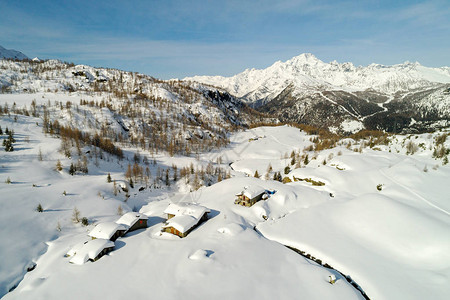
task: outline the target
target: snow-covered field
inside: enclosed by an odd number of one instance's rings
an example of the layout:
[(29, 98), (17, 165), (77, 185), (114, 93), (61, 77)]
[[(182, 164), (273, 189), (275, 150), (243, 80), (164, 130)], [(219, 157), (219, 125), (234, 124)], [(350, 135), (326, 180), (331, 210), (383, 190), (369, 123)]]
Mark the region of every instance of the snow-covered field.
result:
[[(222, 166), (230, 165), (232, 178), (189, 193), (183, 180), (166, 189), (138, 191), (138, 187), (130, 191), (131, 198), (125, 203), (123, 194), (113, 195), (111, 183), (106, 182), (107, 172), (119, 182), (123, 181), (126, 162), (100, 160), (99, 167), (89, 162), (89, 174), (70, 176), (67, 170), (71, 161), (58, 152), (60, 140), (43, 135), (39, 119), (21, 116), (15, 122), (13, 117), (1, 116), (0, 125), (14, 130), (16, 141), (13, 152), (0, 151), (0, 258), (0, 293), (6, 299), (118, 299), (135, 297), (161, 299), (204, 299), (213, 297), (220, 299), (363, 299), (362, 295), (337, 272), (314, 263), (284, 246), (291, 246), (310, 254), (354, 279), (371, 299), (448, 299), (450, 295), (450, 189), (448, 185), (450, 167), (432, 158), (429, 145), (433, 140), (426, 135), (420, 135), (416, 141), (425, 143), (424, 149), (413, 155), (407, 155), (401, 146), (403, 137), (378, 151), (365, 148), (359, 153), (342, 146), (317, 153), (309, 152), (311, 160), (308, 165), (285, 174), (284, 169), (292, 161), (284, 155), (300, 151), (311, 144), (309, 136), (292, 127), (263, 127), (233, 134), (227, 148), (193, 158), (156, 156), (159, 165), (170, 166), (174, 162), (181, 165), (202, 164), (222, 158)], [(87, 233), (100, 221), (116, 221), (119, 204), (126, 213), (134, 208), (149, 216), (149, 228), (128, 234), (117, 240), (114, 251), (97, 261), (79, 265), (70, 264), (65, 254), (75, 245), (89, 239)], [(161, 234), (161, 226), (166, 217), (162, 212), (171, 202), (197, 202), (211, 209), (210, 218), (183, 239), (167, 234)], [(249, 208), (233, 204), (235, 195), (247, 186), (257, 186), (276, 191), (268, 200), (261, 201)], [(273, 169), (269, 177), (279, 171), (293, 181), (287, 184), (264, 179), (269, 163)], [(75, 206), (91, 223), (87, 228), (70, 220)], [(326, 184), (320, 187), (305, 181), (294, 181), (295, 178), (310, 178)], [(59, 158), (64, 168), (61, 172), (53, 170)], [(330, 275), (337, 276), (335, 285), (327, 282)], [(251, 177), (257, 169), (262, 178)], [(39, 202), (45, 211), (35, 211)], [(26, 272), (35, 263), (35, 270)], [(4, 183), (9, 176), (11, 184)]]

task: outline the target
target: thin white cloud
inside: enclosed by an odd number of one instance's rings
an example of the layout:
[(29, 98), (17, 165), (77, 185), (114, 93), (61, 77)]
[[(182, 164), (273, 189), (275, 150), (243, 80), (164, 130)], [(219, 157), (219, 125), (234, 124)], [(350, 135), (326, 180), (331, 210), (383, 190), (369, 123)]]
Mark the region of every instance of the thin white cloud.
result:
[(427, 1), (429, 2), (424, 2), (410, 5), (400, 10), (389, 13), (387, 17), (400, 22), (409, 22), (417, 26), (435, 26), (438, 28), (450, 28), (450, 5), (448, 1)]

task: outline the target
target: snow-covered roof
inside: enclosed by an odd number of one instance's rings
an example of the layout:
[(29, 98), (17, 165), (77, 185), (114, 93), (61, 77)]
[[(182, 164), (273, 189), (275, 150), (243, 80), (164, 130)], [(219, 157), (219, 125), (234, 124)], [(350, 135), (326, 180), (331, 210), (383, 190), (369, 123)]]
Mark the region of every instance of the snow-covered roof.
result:
[(259, 186), (246, 186), (242, 192), (236, 195), (243, 195), (251, 199), (252, 199), (259, 195), (264, 193), (265, 191), (265, 189)]
[(180, 203), (176, 204), (172, 203), (164, 210), (164, 213), (169, 214), (171, 214), (177, 216), (186, 215), (191, 216), (197, 219), (201, 218), (205, 212), (210, 212), (210, 210), (206, 207), (194, 204), (186, 203)]
[(167, 220), (166, 224), (162, 225), (163, 228), (172, 227), (176, 229), (182, 233), (184, 233), (190, 229), (198, 223), (199, 219), (189, 215), (179, 215)]
[(85, 244), (89, 242), (90, 241), (84, 241), (86, 242), (79, 243), (74, 246), (68, 251), (66, 255), (69, 256), (74, 256)]
[(127, 225), (119, 224), (118, 224), (114, 222), (106, 222), (102, 223), (99, 223), (89, 234), (89, 236), (100, 239), (109, 239), (119, 230), (125, 230), (129, 229), (125, 226)]
[(87, 241), (87, 242), (75, 245), (67, 254), (74, 257), (69, 261), (72, 263), (82, 265), (90, 259), (95, 259), (102, 250), (106, 248), (113, 247), (116, 245), (112, 241), (105, 239), (98, 238), (98, 239)]
[(129, 212), (125, 214), (124, 214), (120, 219), (116, 221), (117, 224), (121, 224), (131, 227), (139, 220), (147, 220), (148, 218), (148, 217), (140, 213), (134, 212)]

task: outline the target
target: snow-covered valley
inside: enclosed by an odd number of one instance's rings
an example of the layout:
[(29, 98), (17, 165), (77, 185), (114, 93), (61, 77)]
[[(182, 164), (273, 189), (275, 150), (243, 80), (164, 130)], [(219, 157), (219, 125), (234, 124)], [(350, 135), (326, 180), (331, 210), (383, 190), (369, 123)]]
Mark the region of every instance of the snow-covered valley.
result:
[[(308, 101), (330, 105), (354, 117), (347, 119), (331, 112), (319, 128), (298, 124), (282, 125), (277, 118), (257, 112), (225, 90), (198, 83), (172, 80), (164, 81), (143, 74), (64, 63), (54, 60), (13, 61), (0, 60), (0, 228), (0, 295), (6, 299), (107, 298), (140, 297), (162, 299), (248, 298), (253, 299), (447, 299), (450, 294), (450, 227), (449, 176), (450, 132), (443, 119), (439, 129), (430, 133), (399, 135), (378, 131), (364, 131), (364, 125), (358, 119), (363, 111), (367, 118), (381, 118), (400, 97), (409, 101), (419, 97), (424, 108), (446, 113), (448, 96), (439, 82), (432, 90), (384, 96), (368, 91), (370, 109), (358, 105), (359, 91), (319, 91)], [(292, 96), (292, 86), (271, 102), (280, 101), (292, 115), (305, 119), (310, 108), (304, 103), (297, 106), (286, 100)], [(131, 223), (117, 224), (128, 212), (148, 225), (131, 230)], [(357, 132), (352, 135), (337, 135), (340, 131)], [(331, 126), (330, 120), (339, 120), (339, 126)], [(206, 212), (208, 217), (196, 215), (195, 211)], [(344, 104), (339, 97), (351, 97)], [(184, 207), (182, 213), (172, 207)]]
[[(160, 299), (248, 298), (253, 299), (363, 299), (362, 295), (338, 273), (304, 258), (283, 245), (297, 248), (332, 266), (357, 282), (370, 299), (447, 299), (450, 294), (449, 280), (450, 276), (450, 209), (448, 180), (450, 168), (442, 159), (432, 158), (437, 139), (443, 132), (407, 136), (395, 135), (390, 137), (390, 142), (370, 147), (367, 140), (342, 139), (335, 148), (312, 151), (314, 137), (293, 127), (261, 127), (238, 131), (230, 135), (228, 146), (191, 156), (169, 155), (165, 152), (153, 153), (141, 151), (139, 156), (148, 158), (150, 171), (155, 179), (158, 169), (168, 169), (175, 163), (179, 169), (192, 165), (206, 167), (210, 163), (229, 172), (232, 177), (194, 191), (192, 179), (170, 177), (170, 186), (163, 184), (156, 186), (136, 183), (131, 189), (124, 174), (137, 149), (125, 146), (123, 161), (106, 153), (102, 158), (88, 157), (88, 174), (69, 175), (69, 166), (76, 158), (75, 149), (72, 159), (60, 152), (61, 140), (43, 132), (42, 118), (12, 114), (0, 116), (0, 127), (14, 129), (14, 151), (8, 153), (1, 149), (0, 254), (2, 258), (0, 290), (5, 299), (57, 299), (145, 297)], [(149, 216), (148, 227), (125, 235), (116, 241), (114, 250), (97, 261), (79, 265), (71, 264), (65, 255), (75, 244), (91, 239), (86, 235), (100, 222), (118, 220), (120, 214), (133, 210)], [(164, 212), (169, 203), (199, 203), (210, 209), (209, 219), (183, 239), (160, 231), (167, 216)], [(276, 193), (248, 208), (234, 204), (235, 195), (247, 187), (258, 186)], [(90, 225), (75, 224), (72, 219), (75, 206)], [(122, 191), (115, 193), (113, 185), (128, 186), (129, 197)], [(272, 179), (279, 171), (284, 179), (284, 183)], [(62, 171), (54, 170), (58, 160), (62, 163)], [(450, 148), (450, 139), (444, 139), (443, 147)], [(5, 94), (1, 101), (14, 105)], [(333, 284), (328, 283), (331, 274), (338, 280)], [(410, 142), (417, 146), (411, 155)], [(108, 172), (115, 182), (107, 182)], [(83, 152), (92, 151), (95, 147), (86, 147)], [(35, 211), (40, 203), (44, 211)], [(256, 170), (260, 177), (253, 177)]]

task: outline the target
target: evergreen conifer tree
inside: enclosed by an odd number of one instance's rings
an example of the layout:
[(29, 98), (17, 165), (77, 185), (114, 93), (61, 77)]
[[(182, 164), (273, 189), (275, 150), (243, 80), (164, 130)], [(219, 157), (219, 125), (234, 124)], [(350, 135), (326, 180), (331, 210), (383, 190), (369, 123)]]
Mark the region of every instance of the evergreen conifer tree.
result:
[(166, 169), (165, 180), (165, 182), (166, 186), (170, 186), (169, 173), (169, 169)]
[(72, 162), (69, 169), (69, 174), (73, 176), (74, 175), (76, 170), (74, 165), (73, 164)]

